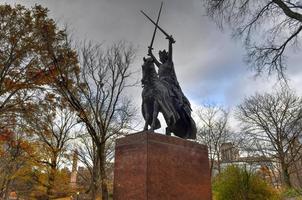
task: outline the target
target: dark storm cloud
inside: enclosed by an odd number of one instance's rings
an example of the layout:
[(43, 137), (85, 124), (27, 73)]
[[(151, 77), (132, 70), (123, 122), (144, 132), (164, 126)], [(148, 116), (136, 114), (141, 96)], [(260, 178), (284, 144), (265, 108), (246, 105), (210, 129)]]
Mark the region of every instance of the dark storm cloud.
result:
[[(263, 91), (271, 89), (274, 85), (272, 80), (258, 79), (253, 78), (254, 73), (248, 70), (246, 65), (243, 61), (244, 52), (240, 42), (235, 42), (230, 37), (230, 32), (220, 32), (214, 23), (204, 16), (202, 4), (201, 0), (165, 0), (163, 10), (160, 21), (160, 25), (169, 33), (173, 35), (176, 41), (174, 52), (174, 61), (177, 74), (180, 83), (185, 93), (195, 104), (199, 104), (205, 101), (219, 102), (228, 106), (233, 106), (241, 102), (242, 98), (252, 94), (256, 91)], [(41, 4), (49, 8), (51, 16), (60, 22), (60, 24), (68, 24), (73, 31), (76, 38), (80, 40), (86, 39), (109, 44), (114, 41), (123, 40), (131, 42), (138, 50), (135, 65), (139, 70), (142, 62), (142, 57), (146, 55), (147, 47), (150, 41), (154, 27), (138, 11), (142, 9), (153, 18), (156, 17), (160, 4), (161, 0), (51, 0), (37, 1), (29, 0), (25, 1), (17, 0), (11, 0), (9, 1), (1, 1), (13, 4), (20, 3), (30, 6), (36, 3)], [(297, 56), (291, 60), (289, 73), (293, 86), (300, 90), (297, 84), (301, 84), (301, 57)], [(159, 49), (167, 48), (167, 41), (163, 35), (158, 31), (154, 45), (156, 53)], [(136, 88), (133, 93), (137, 95), (136, 101), (140, 102), (139, 92), (140, 88)]]

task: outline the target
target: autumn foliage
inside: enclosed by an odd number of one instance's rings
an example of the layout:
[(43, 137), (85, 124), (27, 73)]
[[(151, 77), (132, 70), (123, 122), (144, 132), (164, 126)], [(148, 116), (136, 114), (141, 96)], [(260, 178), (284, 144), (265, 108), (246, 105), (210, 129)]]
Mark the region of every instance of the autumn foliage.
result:
[(102, 199), (108, 199), (110, 186), (108, 182), (107, 162), (111, 160), (109, 156), (112, 152), (112, 145), (117, 136), (125, 134), (124, 129), (128, 129), (134, 114), (131, 101), (124, 96), (125, 89), (134, 85), (135, 81), (130, 83), (133, 74), (130, 69), (135, 53), (132, 47), (125, 42), (116, 43), (107, 49), (97, 44), (87, 43), (75, 51), (65, 28), (59, 28), (53, 19), (48, 17), (48, 9), (39, 5), (29, 8), (19, 5), (0, 5), (0, 163), (0, 199), (7, 199), (11, 192), (21, 198), (44, 199), (52, 199), (64, 196), (69, 196), (75, 193), (75, 188), (71, 189), (69, 184), (70, 172), (62, 167), (68, 165), (72, 142), (77, 135), (74, 128), (80, 124), (77, 128), (88, 135), (96, 149), (95, 154), (90, 156), (97, 158), (92, 167), (94, 177), (87, 181), (89, 185), (87, 192), (93, 200), (102, 191)]
[[(77, 54), (70, 46), (65, 29), (59, 29), (54, 20), (48, 17), (48, 9), (38, 5), (31, 8), (26, 8), (20, 5), (0, 5), (0, 128), (0, 199), (7, 199), (10, 192), (15, 192), (19, 196), (36, 198), (40, 197), (46, 200), (45, 195), (54, 194), (54, 190), (68, 193), (68, 173), (60, 171), (58, 166), (60, 159), (66, 152), (66, 141), (70, 139), (67, 135), (69, 130), (62, 129), (60, 133), (55, 127), (57, 106), (63, 106), (67, 110), (62, 99), (51, 88), (62, 80), (71, 83), (64, 74), (74, 71), (78, 68)], [(56, 141), (56, 137), (64, 139)], [(59, 135), (64, 131), (64, 137)]]
[[(2, 5), (0, 8), (0, 21), (1, 19), (0, 29), (0, 110), (5, 107), (18, 91), (26, 89), (34, 89), (50, 83), (55, 82), (54, 78), (57, 78), (59, 74), (57, 65), (60, 65), (61, 70), (68, 66), (73, 66), (72, 69), (76, 68), (77, 60), (77, 54), (69, 47), (65, 30), (59, 30), (54, 21), (47, 16), (48, 10), (38, 5), (30, 9), (24, 7), (20, 5), (13, 7), (9, 5)], [(64, 72), (60, 71), (61, 79), (63, 76)]]

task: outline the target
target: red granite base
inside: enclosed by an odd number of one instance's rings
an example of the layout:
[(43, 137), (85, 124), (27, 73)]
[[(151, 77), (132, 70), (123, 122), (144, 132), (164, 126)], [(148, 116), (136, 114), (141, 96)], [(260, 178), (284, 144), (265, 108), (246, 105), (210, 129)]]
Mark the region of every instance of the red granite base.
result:
[(117, 140), (116, 144), (115, 159), (114, 182), (114, 200), (211, 200), (211, 185), (209, 169), (209, 164), (207, 151), (207, 147), (194, 142), (178, 138), (150, 132), (142, 132), (133, 134)]

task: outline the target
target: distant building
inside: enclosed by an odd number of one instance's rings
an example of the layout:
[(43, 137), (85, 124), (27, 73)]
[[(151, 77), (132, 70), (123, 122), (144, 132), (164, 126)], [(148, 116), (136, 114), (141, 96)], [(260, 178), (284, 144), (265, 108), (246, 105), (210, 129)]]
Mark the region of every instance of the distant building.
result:
[[(223, 143), (221, 146), (221, 159), (220, 163), (222, 169), (225, 168), (230, 165), (235, 165), (245, 167), (248, 169), (257, 173), (265, 179), (272, 183), (275, 187), (279, 187), (280, 185), (280, 174), (278, 170), (277, 171), (278, 167), (274, 159), (264, 156), (240, 156), (240, 154), (239, 149), (235, 147), (233, 143)], [(213, 169), (216, 170), (215, 166)], [(216, 173), (213, 174), (217, 174), (217, 171)]]
[(233, 143), (229, 142), (227, 143), (223, 143), (220, 148), (221, 150), (221, 161), (224, 162), (230, 162), (238, 159), (239, 157), (239, 149), (234, 147)]
[(70, 184), (72, 188), (72, 189), (76, 189), (77, 187), (77, 175), (78, 171), (77, 169), (78, 165), (77, 167), (78, 161), (78, 153), (76, 149), (73, 154), (72, 167), (72, 169), (70, 177)]

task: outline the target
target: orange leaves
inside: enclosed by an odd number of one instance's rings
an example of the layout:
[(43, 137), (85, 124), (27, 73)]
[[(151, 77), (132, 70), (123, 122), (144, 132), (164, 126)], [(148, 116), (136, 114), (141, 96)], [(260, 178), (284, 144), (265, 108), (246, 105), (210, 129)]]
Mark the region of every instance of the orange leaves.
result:
[(47, 17), (48, 9), (43, 7), (40, 5), (36, 5), (33, 10), (34, 16), (35, 18), (40, 19), (45, 19)]
[(5, 78), (3, 82), (3, 83), (5, 90), (12, 90), (13, 89), (15, 84), (14, 81), (9, 78)]
[[(46, 86), (52, 86), (60, 81), (64, 77), (68, 77), (64, 74), (71, 73), (79, 74), (77, 54), (70, 46), (65, 29), (61, 30), (58, 28), (54, 20), (48, 17), (48, 9), (38, 5), (29, 9), (19, 5), (13, 7), (9, 5), (0, 5), (0, 44), (5, 44), (0, 46), (0, 77), (0, 98), (3, 95), (9, 96), (19, 91), (32, 90), (36, 88), (40, 88)], [(72, 87), (73, 83), (71, 80), (64, 80), (69, 87)], [(0, 100), (0, 105), (3, 107)]]
[(55, 98), (55, 94), (51, 93), (47, 93), (45, 96), (45, 100), (52, 102), (53, 102)]
[[(4, 145), (7, 147), (5, 148), (16, 148), (23, 151), (27, 152), (30, 154), (33, 150), (32, 144), (28, 141), (24, 139), (20, 138), (16, 138), (15, 134), (12, 130), (6, 129), (4, 129), (0, 131), (0, 147)], [(5, 152), (5, 151), (1, 150), (3, 151), (1, 151), (4, 156)]]
[(13, 136), (13, 132), (12, 131), (7, 129), (2, 129), (4, 130), (0, 130), (0, 142), (5, 142), (11, 140), (12, 136)]
[(57, 68), (56, 69), (53, 65), (51, 66), (46, 70), (41, 70), (38, 72), (34, 81), (34, 83), (38, 85), (49, 84), (53, 83), (56, 78), (59, 74), (59, 72)]
[(17, 43), (17, 39), (15, 35), (11, 35), (9, 38), (9, 42), (13, 44)]
[(3, 82), (3, 84), (4, 90), (8, 91), (12, 91), (17, 90), (28, 88), (28, 85), (25, 83), (21, 82), (17, 82), (9, 78), (5, 78)]
[(31, 154), (34, 150), (34, 146), (33, 148), (32, 144), (25, 140), (20, 140), (18, 146), (19, 144), (19, 148), (20, 148), (26, 152), (30, 155), (31, 155)]

